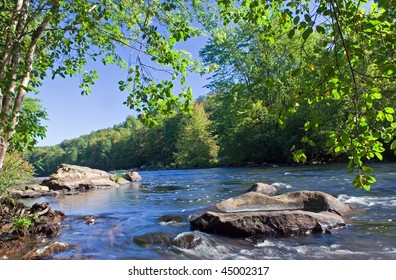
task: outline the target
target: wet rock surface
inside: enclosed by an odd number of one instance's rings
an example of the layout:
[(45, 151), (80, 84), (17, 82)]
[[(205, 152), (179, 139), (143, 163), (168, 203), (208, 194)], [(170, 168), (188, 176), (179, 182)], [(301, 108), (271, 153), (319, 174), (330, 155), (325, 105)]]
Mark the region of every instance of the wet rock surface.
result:
[(24, 260), (38, 260), (47, 258), (54, 254), (55, 254), (68, 249), (69, 245), (65, 243), (58, 242), (54, 242), (54, 243), (44, 246), (37, 246), (32, 250), (25, 254), (22, 258)]
[(161, 244), (168, 245), (172, 244), (172, 237), (166, 232), (151, 232), (139, 236), (135, 236), (131, 239), (135, 244), (143, 248), (151, 247), (152, 246), (157, 244)]
[(30, 244), (34, 243), (37, 238), (42, 237), (47, 237), (51, 238), (60, 234), (60, 225), (65, 216), (63, 212), (51, 209), (48, 202), (37, 203), (30, 207), (25, 206), (23, 203), (16, 201), (10, 198), (6, 198), (1, 200), (0, 217), (0, 256), (4, 256), (13, 255), (17, 258), (30, 249)]
[(203, 240), (201, 235), (197, 234), (198, 233), (194, 231), (192, 232), (186, 232), (182, 233), (175, 237), (173, 241), (173, 245), (179, 247), (179, 248), (190, 249), (194, 248), (198, 246), (203, 243)]

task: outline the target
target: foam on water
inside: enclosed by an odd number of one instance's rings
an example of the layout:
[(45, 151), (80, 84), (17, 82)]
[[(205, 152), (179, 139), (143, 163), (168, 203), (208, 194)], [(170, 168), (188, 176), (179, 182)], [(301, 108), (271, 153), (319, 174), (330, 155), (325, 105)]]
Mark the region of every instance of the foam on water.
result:
[(338, 195), (338, 199), (342, 202), (350, 204), (354, 204), (361, 205), (369, 207), (375, 206), (390, 207), (395, 207), (396, 205), (396, 197), (394, 196), (375, 197), (365, 196), (358, 197), (354, 196), (350, 196), (345, 194)]
[(273, 186), (280, 189), (290, 189), (294, 187), (290, 185), (285, 183), (275, 182), (277, 183), (270, 184)]

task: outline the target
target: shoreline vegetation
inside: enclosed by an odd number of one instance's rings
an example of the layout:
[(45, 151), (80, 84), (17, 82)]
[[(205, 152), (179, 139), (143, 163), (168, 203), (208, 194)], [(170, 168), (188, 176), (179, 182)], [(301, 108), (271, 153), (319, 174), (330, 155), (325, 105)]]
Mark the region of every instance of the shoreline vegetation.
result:
[[(140, 176), (137, 172), (129, 171), (124, 174), (114, 175), (107, 172), (83, 167), (67, 165), (64, 164), (59, 167), (58, 172), (45, 179), (35, 178), (26, 182), (20, 182), (15, 185), (9, 187), (6, 194), (2, 193), (0, 200), (0, 259), (41, 259), (46, 258), (57, 252), (67, 249), (69, 245), (64, 243), (56, 242), (51, 242), (51, 238), (58, 236), (60, 233), (60, 227), (66, 215), (62, 212), (57, 210), (52, 210), (48, 202), (36, 203), (30, 207), (19, 201), (23, 199), (35, 198), (43, 196), (54, 196), (77, 195), (82, 191), (101, 188), (114, 188), (129, 184), (129, 182), (142, 180)], [(89, 217), (84, 218), (88, 224), (90, 222)]]

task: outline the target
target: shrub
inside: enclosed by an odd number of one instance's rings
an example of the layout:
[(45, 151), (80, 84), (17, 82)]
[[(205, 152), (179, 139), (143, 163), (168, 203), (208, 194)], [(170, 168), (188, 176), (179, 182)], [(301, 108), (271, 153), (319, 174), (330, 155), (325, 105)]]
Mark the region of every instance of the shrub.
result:
[(17, 153), (10, 153), (12, 154), (7, 154), (4, 161), (3, 168), (0, 172), (0, 198), (9, 196), (10, 188), (16, 185), (21, 184), (28, 181), (33, 178), (34, 172), (34, 168), (27, 160), (24, 156)]

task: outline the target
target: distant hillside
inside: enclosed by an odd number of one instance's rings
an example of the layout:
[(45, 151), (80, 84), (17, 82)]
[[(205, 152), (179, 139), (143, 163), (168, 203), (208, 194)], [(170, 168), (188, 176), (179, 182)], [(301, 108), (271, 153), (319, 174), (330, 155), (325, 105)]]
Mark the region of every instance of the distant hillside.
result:
[(158, 119), (158, 125), (149, 128), (136, 118), (131, 116), (124, 122), (111, 128), (99, 130), (72, 140), (66, 140), (56, 146), (38, 147), (28, 154), (29, 161), (35, 165), (37, 175), (44, 176), (51, 174), (62, 163), (68, 163), (106, 170), (115, 170), (145, 167), (150, 168), (183, 167), (208, 167), (217, 163), (217, 144), (213, 137), (209, 127), (209, 121), (202, 106), (196, 105), (191, 116), (180, 113), (175, 114), (170, 117)]

